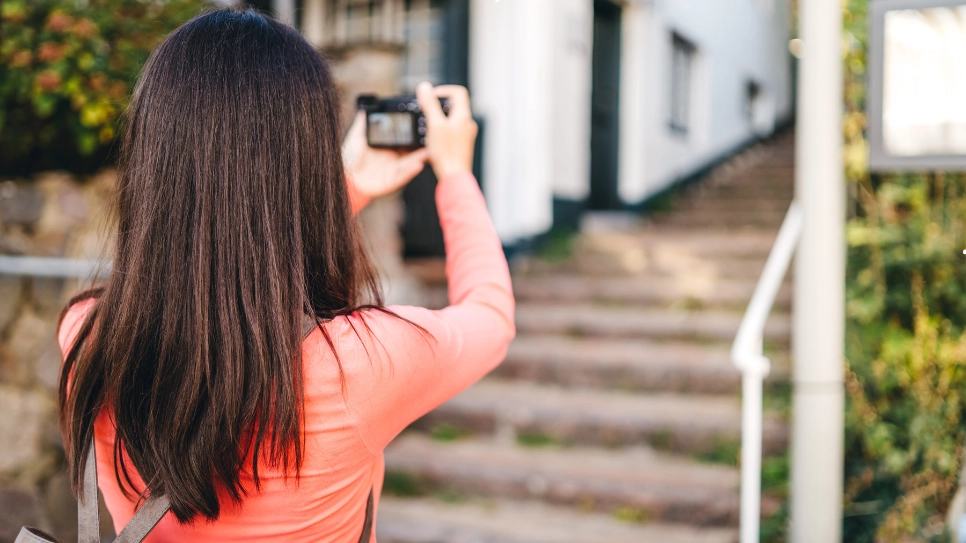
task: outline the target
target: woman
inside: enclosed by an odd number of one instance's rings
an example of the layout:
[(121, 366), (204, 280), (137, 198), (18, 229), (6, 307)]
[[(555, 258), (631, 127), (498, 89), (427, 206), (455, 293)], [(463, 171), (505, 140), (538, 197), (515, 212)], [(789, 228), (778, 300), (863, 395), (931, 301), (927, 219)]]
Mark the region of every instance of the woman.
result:
[[(93, 438), (101, 490), (118, 530), (126, 524), (146, 496), (166, 496), (172, 507), (147, 540), (163, 542), (240, 541), (354, 542), (360, 540), (371, 490), (377, 507), (384, 469), (382, 449), (407, 425), (479, 379), (501, 361), (514, 334), (512, 293), (505, 257), (470, 169), (476, 132), (465, 88), (420, 86), (417, 94), (428, 124), (426, 149), (403, 156), (366, 147), (362, 116), (358, 117), (341, 152), (336, 89), (326, 62), (293, 30), (251, 11), (221, 10), (202, 15), (173, 32), (152, 55), (134, 92), (121, 153), (117, 198), (119, 225), (113, 272), (106, 285), (78, 298), (65, 310), (58, 336), (66, 356), (59, 387), (62, 427), (75, 491), (82, 487), (84, 462)], [(363, 248), (353, 215), (370, 199), (396, 191), (429, 161), (439, 179), (436, 198), (445, 238), (451, 306), (441, 310), (382, 306), (373, 269)], [(452, 102), (448, 117), (439, 109), (439, 95)], [(305, 337), (305, 318), (315, 325)]]

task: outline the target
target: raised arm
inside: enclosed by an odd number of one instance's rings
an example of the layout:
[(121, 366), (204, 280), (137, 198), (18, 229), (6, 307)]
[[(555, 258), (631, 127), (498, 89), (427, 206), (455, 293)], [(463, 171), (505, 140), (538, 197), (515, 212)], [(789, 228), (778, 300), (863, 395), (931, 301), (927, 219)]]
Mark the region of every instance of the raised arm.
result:
[[(362, 357), (364, 361), (347, 368), (347, 405), (359, 423), (360, 435), (375, 455), (407, 425), (478, 380), (501, 362), (514, 335), (514, 302), (508, 267), (500, 242), (488, 214), (483, 196), (475, 179), (469, 172), (476, 129), (469, 112), (468, 99), (463, 88), (443, 87), (436, 91), (450, 98), (452, 111), (447, 119), (434, 101), (436, 112), (424, 105), (429, 127), (428, 146), (431, 162), (440, 180), (436, 190), (436, 201), (446, 246), (450, 307), (437, 311), (405, 306), (392, 306), (389, 310), (426, 330), (425, 334), (405, 321), (373, 311), (350, 317), (349, 324), (338, 332), (342, 356)], [(433, 135), (452, 145), (439, 145), (446, 154), (443, 160), (436, 160)], [(364, 319), (373, 332), (356, 335), (351, 329), (365, 330)], [(426, 94), (433, 91), (421, 86), (420, 95), (422, 105)]]

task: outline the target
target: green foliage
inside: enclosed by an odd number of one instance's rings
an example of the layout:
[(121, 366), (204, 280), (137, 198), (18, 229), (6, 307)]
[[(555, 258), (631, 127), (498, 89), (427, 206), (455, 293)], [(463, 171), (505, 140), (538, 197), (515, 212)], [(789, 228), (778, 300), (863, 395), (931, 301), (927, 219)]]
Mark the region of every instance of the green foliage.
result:
[(966, 219), (966, 192), (960, 179), (953, 183), (944, 175), (892, 177), (874, 182), (861, 180), (861, 215), (848, 223), (849, 255), (846, 354), (850, 364), (847, 380), (846, 476), (847, 480), (845, 529), (850, 541), (943, 541), (943, 517), (955, 490), (964, 439), (963, 417), (966, 412), (966, 336), (962, 335), (966, 321), (966, 268), (962, 263), (963, 229)]
[(937, 173), (929, 174), (872, 176), (867, 172), (865, 131), (866, 0), (847, 0), (845, 12), (845, 157), (852, 211), (846, 232), (848, 246), (846, 355), (848, 360), (846, 432), (844, 540), (857, 543), (949, 540), (942, 524), (961, 468), (966, 389), (966, 270), (963, 254), (966, 219), (966, 180), (960, 175)]
[(521, 432), (516, 435), (516, 441), (519, 446), (530, 448), (540, 448), (552, 446), (560, 444), (558, 440), (550, 435), (538, 432)]
[(402, 497), (418, 497), (426, 495), (428, 492), (425, 484), (420, 478), (413, 474), (405, 472), (386, 471), (384, 479), (382, 492), (386, 495)]
[(695, 459), (704, 462), (735, 466), (739, 466), (740, 445), (740, 441), (736, 439), (722, 437), (715, 440), (712, 446), (709, 450), (698, 452), (694, 454)]
[(652, 521), (652, 515), (645, 509), (627, 506), (623, 506), (616, 509), (612, 512), (612, 516), (619, 521), (630, 523), (644, 524)]
[(126, 105), (136, 77), (152, 49), (170, 31), (200, 11), (203, 2), (196, 0), (0, 0), (0, 160), (0, 171), (22, 173), (51, 168), (84, 171), (101, 165), (117, 135), (119, 118)]
[(784, 543), (787, 539), (787, 528), (789, 520), (788, 502), (783, 502), (775, 513), (762, 519), (760, 527), (760, 535), (759, 539), (761, 543)]
[(573, 255), (576, 234), (572, 229), (566, 228), (554, 228), (549, 233), (537, 251), (537, 255), (541, 258), (554, 263), (559, 263), (569, 260)]
[(763, 515), (760, 527), (759, 539), (761, 543), (781, 543), (787, 540), (787, 531), (789, 518), (788, 505), (788, 493), (790, 470), (790, 465), (788, 451), (778, 456), (764, 458), (762, 464), (761, 482), (763, 502), (779, 503), (778, 508), (770, 514)]
[(441, 423), (434, 426), (431, 430), (431, 435), (436, 441), (443, 442), (449, 442), (456, 441), (464, 437), (470, 432), (447, 423)]

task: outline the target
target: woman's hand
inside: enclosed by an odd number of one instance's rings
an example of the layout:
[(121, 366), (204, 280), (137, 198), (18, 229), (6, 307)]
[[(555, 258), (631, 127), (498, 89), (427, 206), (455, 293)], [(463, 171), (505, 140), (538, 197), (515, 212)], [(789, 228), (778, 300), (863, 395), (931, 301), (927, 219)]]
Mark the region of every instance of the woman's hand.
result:
[(375, 149), (368, 146), (366, 134), (366, 112), (359, 111), (346, 137), (343, 148), (343, 159), (347, 173), (357, 192), (371, 199), (391, 194), (404, 186), (423, 170), (428, 154), (426, 149), (420, 149), (407, 153), (386, 149)]
[[(426, 147), (428, 159), (434, 170), (438, 179), (442, 180), (453, 174), (472, 171), (474, 149), (478, 128), (472, 117), (468, 93), (465, 87), (452, 85), (434, 87), (429, 83), (423, 82), (417, 88), (417, 96), (420, 107), (427, 121)], [(443, 112), (438, 97), (448, 98), (450, 105), (449, 116)]]

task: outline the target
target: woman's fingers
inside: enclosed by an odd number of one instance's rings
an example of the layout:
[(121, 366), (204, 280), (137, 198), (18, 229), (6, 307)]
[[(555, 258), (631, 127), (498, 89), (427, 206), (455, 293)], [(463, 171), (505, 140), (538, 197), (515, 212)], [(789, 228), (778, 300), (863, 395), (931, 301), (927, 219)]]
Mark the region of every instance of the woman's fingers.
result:
[(417, 87), (417, 100), (422, 111), (428, 123), (436, 123), (445, 119), (445, 115), (439, 102), (436, 90), (429, 82), (422, 82)]
[(417, 175), (423, 170), (428, 159), (428, 152), (424, 147), (400, 157), (399, 159), (400, 176), (407, 182)]
[(472, 116), (470, 108), (469, 94), (465, 87), (457, 85), (443, 85), (434, 88), (437, 97), (447, 98), (450, 103), (450, 110), (449, 115), (451, 118), (456, 117), (468, 118)]
[[(472, 117), (469, 102), (469, 95), (465, 88), (457, 86), (445, 86), (434, 88), (428, 83), (421, 83), (417, 89), (417, 97), (427, 121), (426, 148), (429, 160), (438, 178), (442, 180), (456, 173), (470, 171), (473, 163), (474, 144), (478, 128)], [(450, 104), (449, 115), (444, 114), (438, 97), (448, 98)]]

